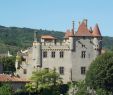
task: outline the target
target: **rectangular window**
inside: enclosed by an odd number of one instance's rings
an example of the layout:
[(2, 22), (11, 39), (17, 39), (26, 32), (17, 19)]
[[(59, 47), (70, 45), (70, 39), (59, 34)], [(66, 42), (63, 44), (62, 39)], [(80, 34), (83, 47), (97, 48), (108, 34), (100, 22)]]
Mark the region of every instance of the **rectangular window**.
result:
[(86, 72), (86, 67), (81, 67), (81, 73), (83, 76)]
[(62, 51), (60, 51), (60, 58), (63, 58), (64, 56), (64, 52)]
[(23, 74), (27, 74), (27, 69), (23, 69)]
[(55, 52), (51, 52), (51, 57), (54, 58), (55, 58)]
[(59, 73), (62, 75), (64, 75), (64, 67), (59, 67)]
[(81, 54), (81, 58), (85, 58), (86, 54), (86, 51), (82, 51)]
[(47, 56), (47, 51), (43, 51), (43, 58), (46, 58)]

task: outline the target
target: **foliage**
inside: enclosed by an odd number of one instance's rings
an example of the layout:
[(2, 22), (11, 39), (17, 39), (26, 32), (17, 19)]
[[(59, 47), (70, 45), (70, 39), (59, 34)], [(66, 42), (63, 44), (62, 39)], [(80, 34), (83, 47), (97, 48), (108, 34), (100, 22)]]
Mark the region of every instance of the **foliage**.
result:
[(31, 83), (29, 83), (25, 85), (26, 91), (30, 93), (35, 92), (36, 92), (35, 87), (34, 89)]
[(15, 57), (13, 56), (11, 57), (0, 57), (0, 64), (3, 64), (3, 72), (6, 73), (11, 73), (15, 72)]
[(112, 50), (113, 48), (112, 41), (113, 43), (113, 37), (104, 36), (103, 39), (103, 48), (110, 50)]
[(0, 86), (0, 95), (12, 95), (12, 90), (10, 85), (8, 84), (2, 84), (4, 85)]
[(59, 86), (60, 86), (62, 82), (61, 83), (61, 79), (59, 75), (60, 74), (57, 74), (55, 70), (49, 70), (44, 69), (40, 70), (33, 72), (33, 74), (31, 78), (32, 82), (33, 80), (32, 84), (27, 84), (26, 86), (26, 90), (30, 92), (33, 90), (39, 92), (37, 93), (41, 93), (43, 95), (59, 95)]
[(112, 95), (112, 93), (105, 90), (101, 88), (97, 88), (96, 91), (96, 95)]
[(113, 89), (113, 53), (109, 52), (106, 53), (101, 55), (96, 58), (92, 63), (87, 73), (86, 77), (86, 81), (87, 85), (95, 89), (99, 89), (97, 88), (105, 90), (107, 92), (111, 91), (112, 93)]
[(85, 81), (79, 81), (77, 82), (72, 82), (68, 84), (70, 88), (69, 95), (89, 95), (89, 93), (87, 89), (87, 84), (86, 86)]
[[(78, 82), (77, 82), (73, 83), (75, 82), (71, 83), (71, 88), (73, 91), (71, 95), (113, 95), (109, 92), (108, 92), (101, 88), (98, 88), (95, 90), (86, 85), (85, 81), (80, 81)], [(69, 95), (70, 95), (70, 94), (69, 93)]]
[(77, 91), (76, 95), (88, 95), (89, 92), (87, 91), (87, 87), (84, 81), (80, 81), (76, 83)]
[(50, 34), (58, 38), (59, 39), (61, 39), (64, 35), (64, 33), (62, 32), (54, 31), (50, 31), (39, 29), (35, 30), (37, 29), (24, 28), (12, 27), (8, 27), (0, 26), (0, 53), (6, 53), (6, 51), (9, 51), (14, 54), (19, 50), (21, 49), (25, 49), (31, 46), (32, 44), (33, 39), (33, 35), (34, 31), (37, 31), (37, 37), (39, 41), (40, 36), (46, 34)]

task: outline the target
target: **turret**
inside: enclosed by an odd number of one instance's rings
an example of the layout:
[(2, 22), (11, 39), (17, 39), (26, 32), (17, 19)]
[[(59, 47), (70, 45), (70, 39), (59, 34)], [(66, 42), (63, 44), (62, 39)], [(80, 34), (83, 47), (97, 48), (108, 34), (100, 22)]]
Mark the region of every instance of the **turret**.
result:
[(98, 26), (97, 23), (93, 30), (92, 34), (94, 38), (93, 41), (93, 46), (95, 53), (96, 56), (100, 54), (101, 53), (102, 45), (102, 37)]
[(41, 46), (40, 42), (37, 42), (36, 33), (35, 31), (34, 34), (34, 40), (32, 48), (33, 52), (32, 56), (33, 54), (32, 59), (34, 66), (39, 67), (42, 65), (41, 62), (42, 58), (41, 60)]

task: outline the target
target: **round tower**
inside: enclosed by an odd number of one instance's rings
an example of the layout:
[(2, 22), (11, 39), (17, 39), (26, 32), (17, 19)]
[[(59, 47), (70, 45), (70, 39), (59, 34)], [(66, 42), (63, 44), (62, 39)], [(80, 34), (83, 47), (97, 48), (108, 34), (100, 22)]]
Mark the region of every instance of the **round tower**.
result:
[(40, 42), (37, 42), (36, 33), (35, 31), (34, 34), (34, 40), (32, 48), (32, 64), (33, 62), (34, 66), (39, 67), (41, 67), (42, 64), (41, 63), (42, 58), (41, 57), (41, 46)]

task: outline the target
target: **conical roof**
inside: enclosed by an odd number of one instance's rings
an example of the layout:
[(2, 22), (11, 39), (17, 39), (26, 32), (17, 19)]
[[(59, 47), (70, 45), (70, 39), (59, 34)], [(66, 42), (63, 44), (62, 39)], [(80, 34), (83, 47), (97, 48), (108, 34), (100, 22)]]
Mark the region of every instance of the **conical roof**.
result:
[(97, 23), (93, 29), (92, 35), (95, 36), (101, 36), (101, 34), (99, 28)]
[(78, 30), (75, 35), (76, 36), (92, 36), (91, 32), (88, 30), (87, 26), (84, 21), (79, 25), (79, 26)]

